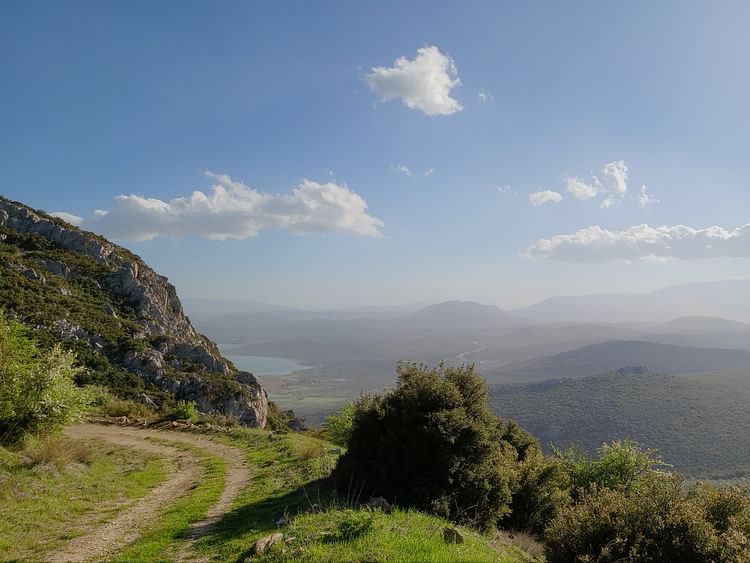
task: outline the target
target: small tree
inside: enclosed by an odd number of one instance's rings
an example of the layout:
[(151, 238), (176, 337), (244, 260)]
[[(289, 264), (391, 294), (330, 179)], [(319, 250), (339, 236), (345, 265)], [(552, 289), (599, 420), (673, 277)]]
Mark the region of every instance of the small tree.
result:
[(485, 382), (474, 372), (474, 366), (448, 367), (443, 365), (433, 368), (413, 363), (401, 363), (397, 365), (398, 381), (397, 388), (381, 396), (364, 396), (355, 404), (351, 435), (348, 442), (348, 451), (339, 460), (335, 473), (339, 489), (383, 496), (399, 504), (432, 511), (455, 520), (474, 524), (484, 528), (494, 527), (499, 519), (509, 511), (510, 491), (515, 454), (511, 445), (502, 446), (498, 420), (487, 409)]
[(561, 461), (568, 477), (572, 497), (575, 501), (580, 494), (592, 488), (625, 489), (637, 486), (641, 479), (649, 476), (654, 469), (667, 466), (653, 449), (642, 449), (638, 443), (629, 439), (603, 444), (590, 460), (581, 449), (573, 447), (563, 451), (555, 450), (556, 457)]
[(353, 402), (347, 401), (340, 411), (327, 417), (323, 424), (323, 433), (325, 438), (338, 445), (346, 446), (351, 435), (352, 431), (355, 410), (355, 406)]
[(8, 321), (0, 313), (0, 442), (11, 443), (18, 441), (25, 433), (42, 433), (55, 430), (62, 426), (79, 420), (89, 402), (89, 394), (74, 384), (74, 379), (79, 370), (75, 365), (74, 353), (63, 351), (58, 344), (47, 352), (40, 352), (22, 325), (13, 321)]

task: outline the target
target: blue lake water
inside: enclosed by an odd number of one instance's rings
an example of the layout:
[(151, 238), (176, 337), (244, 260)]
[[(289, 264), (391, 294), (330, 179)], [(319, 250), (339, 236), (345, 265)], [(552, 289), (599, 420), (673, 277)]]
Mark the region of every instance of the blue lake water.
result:
[(287, 375), (296, 371), (310, 369), (310, 366), (306, 366), (299, 364), (293, 360), (284, 358), (231, 355), (231, 346), (221, 347), (223, 355), (231, 361), (240, 370), (248, 371), (258, 376), (278, 376)]

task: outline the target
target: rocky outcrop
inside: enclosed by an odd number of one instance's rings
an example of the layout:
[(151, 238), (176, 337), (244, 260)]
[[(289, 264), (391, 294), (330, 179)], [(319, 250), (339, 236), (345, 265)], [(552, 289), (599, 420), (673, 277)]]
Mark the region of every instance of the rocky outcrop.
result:
[[(265, 427), (268, 405), (266, 393), (252, 374), (236, 371), (232, 364), (223, 358), (215, 344), (197, 332), (185, 315), (175, 289), (165, 277), (156, 273), (135, 255), (97, 235), (83, 231), (56, 218), (0, 197), (0, 226), (5, 232), (1, 234), (0, 245), (12, 244), (13, 233), (43, 237), (61, 251), (50, 257), (36, 251), (32, 261), (0, 261), (0, 269), (12, 269), (33, 283), (49, 285), (57, 279), (60, 283), (55, 291), (60, 295), (72, 298), (71, 289), (62, 282), (80, 282), (81, 275), (64, 257), (85, 256), (91, 258), (103, 274), (84, 281), (98, 293), (107, 297), (106, 302), (97, 304), (95, 313), (127, 328), (128, 350), (119, 349), (96, 332), (95, 326), (86, 326), (86, 317), (77, 323), (65, 318), (54, 319), (42, 327), (33, 315), (20, 311), (6, 310), (6, 314), (12, 314), (37, 328), (44, 328), (63, 341), (86, 341), (95, 354), (106, 354), (111, 361), (178, 399), (195, 401), (200, 411), (235, 416), (247, 425)], [(23, 259), (25, 250), (21, 247), (20, 254)]]

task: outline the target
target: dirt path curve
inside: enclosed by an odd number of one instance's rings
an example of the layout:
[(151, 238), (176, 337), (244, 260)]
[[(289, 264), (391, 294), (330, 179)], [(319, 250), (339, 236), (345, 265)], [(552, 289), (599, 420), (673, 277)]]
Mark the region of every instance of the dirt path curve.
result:
[(146, 440), (152, 438), (187, 444), (200, 448), (223, 458), (226, 464), (225, 486), (219, 499), (207, 512), (205, 519), (192, 523), (188, 543), (181, 548), (176, 558), (183, 560), (190, 559), (192, 541), (208, 533), (230, 505), (234, 498), (249, 480), (249, 473), (240, 449), (218, 443), (199, 435), (179, 432), (143, 429), (110, 425), (81, 424), (66, 428), (66, 434), (73, 438), (84, 440), (101, 439), (121, 447), (132, 448), (164, 456), (168, 479), (153, 489), (144, 497), (136, 501), (109, 521), (88, 533), (72, 540), (58, 550), (47, 555), (47, 560), (57, 562), (77, 562), (103, 559), (137, 539), (158, 516), (160, 509), (187, 494), (192, 486), (197, 483), (203, 474), (202, 466), (195, 456), (176, 448)]

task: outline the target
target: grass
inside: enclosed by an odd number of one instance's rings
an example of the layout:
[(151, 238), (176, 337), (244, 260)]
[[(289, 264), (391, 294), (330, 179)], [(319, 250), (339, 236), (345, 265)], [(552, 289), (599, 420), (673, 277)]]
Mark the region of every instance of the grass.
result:
[(226, 470), (226, 465), (223, 459), (200, 448), (177, 442), (161, 440), (153, 441), (189, 452), (198, 459), (203, 467), (204, 472), (198, 484), (192, 489), (191, 493), (165, 508), (148, 533), (113, 557), (112, 561), (132, 562), (161, 560), (168, 559), (171, 551), (179, 547), (186, 539), (190, 524), (203, 518), (211, 505), (218, 500), (223, 489)]
[[(252, 557), (252, 547), (257, 540), (278, 531), (298, 538), (282, 550), (280, 545), (265, 556), (266, 561), (490, 561), (513, 562), (536, 561), (525, 551), (515, 546), (506, 538), (487, 538), (462, 528), (466, 542), (460, 545), (449, 545), (444, 542), (442, 532), (449, 522), (418, 512), (398, 510), (389, 515), (375, 512), (337, 508), (314, 514), (310, 513), (312, 506), (326, 507), (335, 506), (333, 491), (325, 478), (333, 467), (337, 455), (330, 453), (336, 446), (305, 435), (292, 433), (268, 439), (268, 432), (242, 429), (231, 438), (222, 438), (228, 443), (245, 448), (253, 472), (250, 485), (238, 496), (231, 509), (218, 523), (214, 530), (195, 544), (195, 557), (213, 561), (236, 562)], [(291, 524), (280, 527), (275, 523), (282, 517), (290, 518)], [(359, 499), (351, 498), (346, 504), (356, 505)]]
[(141, 497), (166, 477), (162, 463), (158, 457), (138, 451), (98, 444), (90, 449), (60, 437), (58, 444), (52, 441), (40, 442), (21, 452), (9, 452), (3, 449), (0, 461), (0, 560), (39, 560), (47, 552), (59, 547), (67, 540), (82, 534), (90, 526), (109, 519), (126, 505), (126, 501)]
[[(334, 446), (311, 437), (292, 433), (270, 439), (267, 431), (244, 429), (235, 432), (233, 436), (220, 438), (227, 443), (243, 448), (251, 469), (251, 482), (236, 498), (230, 510), (218, 523), (213, 531), (195, 542), (196, 555), (215, 561), (238, 561), (249, 554), (249, 550), (256, 540), (277, 530), (275, 522), (286, 514), (294, 515), (308, 508), (314, 503), (322, 504), (330, 499), (330, 489), (322, 480), (332, 469), (336, 456), (326, 453)], [(317, 457), (309, 457), (305, 452), (313, 450), (322, 453)]]
[[(351, 509), (360, 499), (353, 498), (338, 508), (327, 477), (336, 460), (335, 446), (308, 435), (292, 433), (269, 437), (270, 432), (242, 428), (229, 434), (207, 433), (206, 437), (243, 449), (251, 471), (251, 482), (241, 491), (226, 514), (207, 535), (195, 540), (190, 557), (201, 560), (235, 562), (251, 557), (255, 541), (277, 531), (297, 538), (287, 545), (276, 547), (264, 557), (270, 561), (536, 561), (533, 557), (504, 538), (490, 538), (462, 528), (465, 542), (459, 545), (445, 543), (441, 534), (449, 523), (423, 513), (397, 510), (390, 514)], [(111, 448), (94, 443), (89, 464), (73, 461), (60, 471), (52, 464), (22, 465), (21, 455), (0, 449), (0, 497), (10, 500), (0, 504), (0, 559), (40, 560), (45, 553), (88, 528), (110, 520), (125, 499), (140, 496), (164, 477), (159, 461), (137, 451)], [(115, 555), (111, 560), (132, 562), (174, 559), (186, 544), (190, 523), (202, 519), (223, 490), (226, 468), (223, 459), (200, 448), (166, 440), (154, 440), (190, 452), (204, 467), (203, 477), (187, 495), (164, 507), (147, 533)], [(285, 516), (289, 522), (279, 528), (275, 522)], [(325, 511), (311, 510), (314, 504), (329, 508)], [(75, 455), (85, 458), (85, 449)]]
[(391, 514), (385, 514), (380, 511), (338, 509), (315, 514), (304, 515), (297, 518), (283, 531), (288, 538), (294, 538), (288, 543), (278, 544), (258, 560), (308, 562), (327, 561), (359, 561), (378, 562), (382, 561), (459, 562), (500, 562), (515, 563), (536, 560), (525, 552), (507, 543), (493, 547), (486, 538), (473, 531), (458, 527), (465, 540), (460, 544), (447, 543), (442, 536), (446, 526), (456, 527), (439, 518), (415, 511), (394, 510)]

